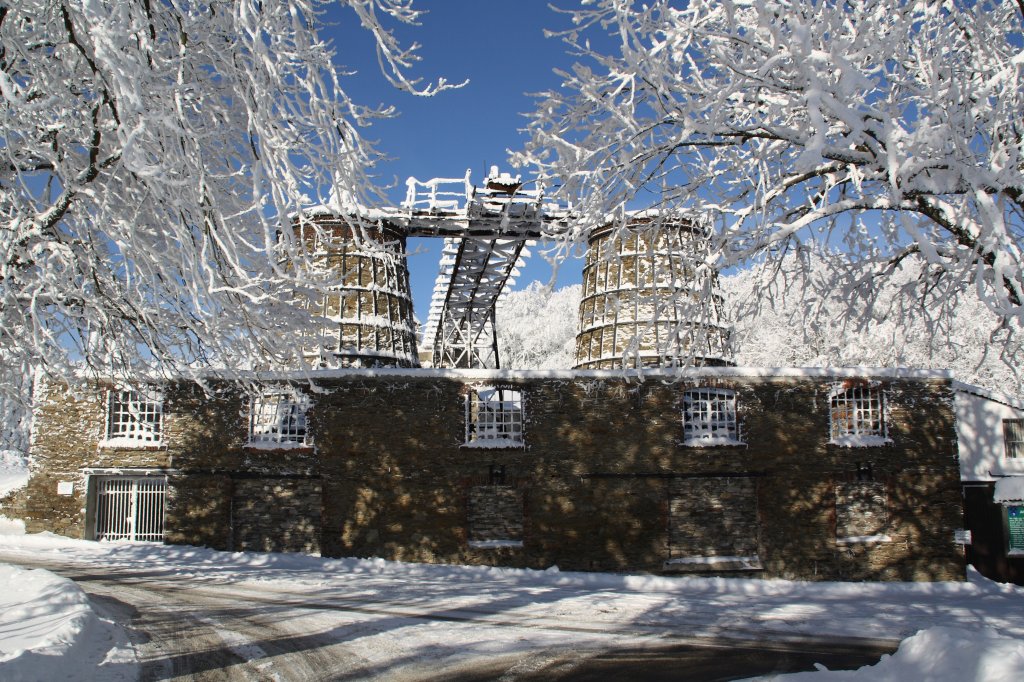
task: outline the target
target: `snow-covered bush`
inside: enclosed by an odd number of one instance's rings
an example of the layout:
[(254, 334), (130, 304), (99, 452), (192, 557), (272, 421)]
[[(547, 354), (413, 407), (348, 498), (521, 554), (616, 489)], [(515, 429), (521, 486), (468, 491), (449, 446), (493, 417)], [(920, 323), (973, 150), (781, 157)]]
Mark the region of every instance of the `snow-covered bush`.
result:
[(556, 290), (539, 282), (533, 282), (522, 290), (508, 292), (502, 301), (496, 317), (500, 360), (502, 368), (523, 369), (568, 369), (575, 363), (575, 341), (578, 328), (579, 307), (582, 285), (572, 285)]

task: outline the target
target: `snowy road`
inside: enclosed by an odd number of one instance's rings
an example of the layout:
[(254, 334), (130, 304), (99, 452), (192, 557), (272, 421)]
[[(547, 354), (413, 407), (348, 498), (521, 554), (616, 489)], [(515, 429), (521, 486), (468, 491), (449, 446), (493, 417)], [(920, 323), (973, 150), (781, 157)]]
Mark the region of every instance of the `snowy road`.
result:
[[(185, 679), (214, 680), (319, 680), (383, 678), (398, 680), (455, 679), (595, 679), (611, 674), (644, 672), (646, 679), (725, 679), (775, 671), (809, 669), (814, 662), (823, 661), (833, 667), (853, 667), (874, 662), (884, 652), (895, 648), (895, 642), (846, 646), (806, 641), (757, 645), (680, 633), (671, 623), (617, 621), (609, 609), (581, 622), (576, 613), (520, 613), (493, 600), (473, 606), (449, 605), (424, 593), (414, 600), (403, 590), (372, 597), (337, 589), (226, 582), (195, 576), (185, 580), (166, 568), (123, 568), (85, 567), (80, 560), (52, 557), (38, 558), (0, 551), (0, 561), (31, 567), (46, 568), (72, 579), (89, 594), (99, 615), (125, 626), (134, 645), (143, 680)], [(430, 634), (405, 635), (409, 629), (432, 630)], [(479, 644), (488, 640), (495, 643), (491, 651)]]
[[(841, 646), (834, 643), (791, 642), (753, 646), (734, 641), (679, 635), (666, 624), (630, 624), (599, 617), (587, 623), (568, 615), (535, 616), (502, 611), (498, 605), (471, 608), (446, 606), (433, 600), (369, 599), (324, 590), (270, 589), (265, 585), (228, 584), (176, 578), (165, 570), (83, 570), (77, 562), (32, 559), (0, 553), (0, 561), (48, 569), (75, 580), (90, 596), (99, 615), (125, 626), (135, 646), (143, 680), (185, 679), (250, 680), (319, 680), (383, 678), (398, 680), (455, 679), (589, 679), (612, 673), (647, 671), (646, 679), (725, 679), (775, 671), (807, 669), (820, 660), (834, 667), (864, 665), (896, 647), (894, 642), (878, 645)], [(485, 639), (487, 629), (503, 629), (492, 641), (505, 642), (511, 637), (521, 643), (508, 652), (494, 651), (467, 656), (458, 643), (466, 640), (466, 628), (474, 630), (474, 639)], [(414, 656), (401, 633), (406, 628), (436, 628), (429, 654), (420, 649)], [(360, 652), (359, 640), (374, 639), (372, 656)], [(689, 675), (679, 676), (683, 665)]]
[[(728, 679), (783, 670), (807, 670), (817, 661), (835, 669), (870, 664), (900, 640), (928, 627), (997, 628), (1005, 637), (1024, 637), (1024, 591), (991, 583), (889, 584), (802, 583), (747, 580), (691, 580), (391, 563), (378, 560), (329, 560), (296, 555), (234, 554), (189, 547), (99, 544), (42, 536), (0, 537), (0, 562), (45, 567), (71, 578), (90, 595), (98, 615), (123, 625), (130, 636), (141, 679), (267, 679), (290, 680), (357, 679), (421, 680), (430, 679), (599, 679), (630, 674), (648, 679)], [(102, 665), (83, 679), (129, 679), (106, 674)]]

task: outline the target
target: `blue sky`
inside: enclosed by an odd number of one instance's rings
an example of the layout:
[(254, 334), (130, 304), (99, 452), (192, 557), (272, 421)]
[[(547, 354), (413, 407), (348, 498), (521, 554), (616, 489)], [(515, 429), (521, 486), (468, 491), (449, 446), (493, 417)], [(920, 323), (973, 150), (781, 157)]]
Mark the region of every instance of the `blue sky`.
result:
[[(406, 178), (461, 177), (471, 168), (473, 181), (479, 183), (492, 164), (509, 171), (506, 149), (519, 149), (524, 141), (525, 112), (532, 111), (535, 99), (527, 94), (554, 88), (560, 83), (552, 69), (570, 67), (573, 61), (558, 38), (544, 38), (543, 29), (563, 29), (571, 27), (568, 17), (550, 10), (546, 0), (432, 0), (420, 0), (415, 6), (428, 10), (418, 27), (399, 27), (395, 32), (406, 45), (414, 41), (421, 44), (421, 60), (410, 74), (428, 81), (443, 77), (451, 82), (470, 81), (465, 87), (424, 99), (394, 90), (380, 75), (371, 37), (360, 28), (353, 12), (346, 9), (332, 11), (327, 19), (338, 23), (323, 30), (323, 36), (333, 41), (338, 65), (358, 72), (342, 84), (357, 103), (395, 105), (400, 115), (395, 119), (380, 121), (363, 133), (394, 159), (380, 164), (377, 171), (382, 182), (397, 184), (388, 195), (396, 205), (404, 196)], [(416, 314), (425, 321), (440, 252), (440, 239), (410, 240), (410, 267)], [(521, 288), (534, 279), (550, 280), (551, 270), (535, 250), (515, 288)], [(570, 262), (558, 270), (558, 286), (580, 281), (581, 262)]]

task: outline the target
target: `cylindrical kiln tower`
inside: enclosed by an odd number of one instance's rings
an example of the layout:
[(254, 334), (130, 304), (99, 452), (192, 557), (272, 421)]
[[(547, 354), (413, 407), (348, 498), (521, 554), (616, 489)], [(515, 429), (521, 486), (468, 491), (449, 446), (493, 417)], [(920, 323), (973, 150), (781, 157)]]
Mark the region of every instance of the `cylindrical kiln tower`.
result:
[(722, 300), (715, 271), (702, 266), (702, 255), (708, 248), (708, 234), (704, 228), (690, 221), (677, 218), (666, 220), (653, 214), (631, 218), (625, 225), (610, 225), (591, 234), (583, 274), (583, 294), (580, 306), (580, 331), (577, 337), (576, 369), (613, 369), (647, 367), (700, 365), (709, 366), (733, 364), (730, 348), (730, 333), (722, 314)]
[(418, 367), (413, 310), (406, 259), (404, 234), (385, 224), (355, 226), (341, 216), (325, 213), (311, 213), (295, 225), (297, 235), (313, 252), (314, 263), (327, 269), (329, 277), (336, 282), (333, 291), (310, 302), (311, 313), (322, 319), (315, 341), (305, 343), (304, 353), (312, 367), (370, 367), (375, 366)]

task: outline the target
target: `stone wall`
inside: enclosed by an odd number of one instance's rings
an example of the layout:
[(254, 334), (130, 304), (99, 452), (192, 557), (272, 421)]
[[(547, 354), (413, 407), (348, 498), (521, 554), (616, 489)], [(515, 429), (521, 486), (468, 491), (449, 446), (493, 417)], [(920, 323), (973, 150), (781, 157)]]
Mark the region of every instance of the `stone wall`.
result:
[(232, 498), (232, 516), (233, 548), (240, 551), (319, 552), (321, 497), (321, 482), (315, 479), (260, 478), (236, 480), (234, 484)]
[(712, 562), (689, 562), (698, 559), (757, 557), (759, 529), (755, 478), (711, 476), (672, 479), (669, 484), (670, 503), (669, 518), (669, 559), (678, 570), (689, 568), (697, 570), (716, 565)]
[(469, 537), (470, 542), (486, 542), (521, 541), (523, 533), (523, 498), (522, 491), (507, 485), (472, 486), (469, 491), (468, 517)]
[[(830, 377), (655, 374), (638, 381), (610, 373), (579, 373), (545, 377), (530, 373), (422, 372), (338, 372), (319, 379), (308, 420), (316, 447), (274, 451), (246, 447), (247, 398), (234, 388), (212, 398), (183, 385), (168, 389), (167, 446), (156, 453), (106, 453), (59, 427), (64, 413), (86, 422), (99, 405), (95, 399), (51, 396), (37, 421), (38, 444), (31, 488), (47, 501), (35, 506), (35, 528), (82, 535), (84, 499), (64, 509), (50, 492), (56, 482), (102, 460), (151, 461), (170, 470), (167, 541), (217, 547), (320, 551), (326, 556), (374, 556), (397, 560), (589, 570), (675, 572), (692, 568), (780, 578), (939, 580), (964, 578), (963, 552), (953, 542), (953, 531), (962, 525), (951, 393), (948, 380), (879, 378), (888, 400), (889, 445), (851, 448), (829, 444), (828, 393), (838, 379)], [(523, 392), (525, 448), (484, 448), (465, 444), (465, 394), (499, 379)], [(697, 385), (735, 390), (741, 444), (691, 448), (683, 443), (682, 394)], [(870, 527), (850, 491), (869, 466), (873, 485), (884, 492), (886, 541), (843, 543), (853, 529)], [(726, 556), (753, 559), (734, 565), (712, 560)], [(491, 543), (486, 540), (519, 540), (523, 544)]]

